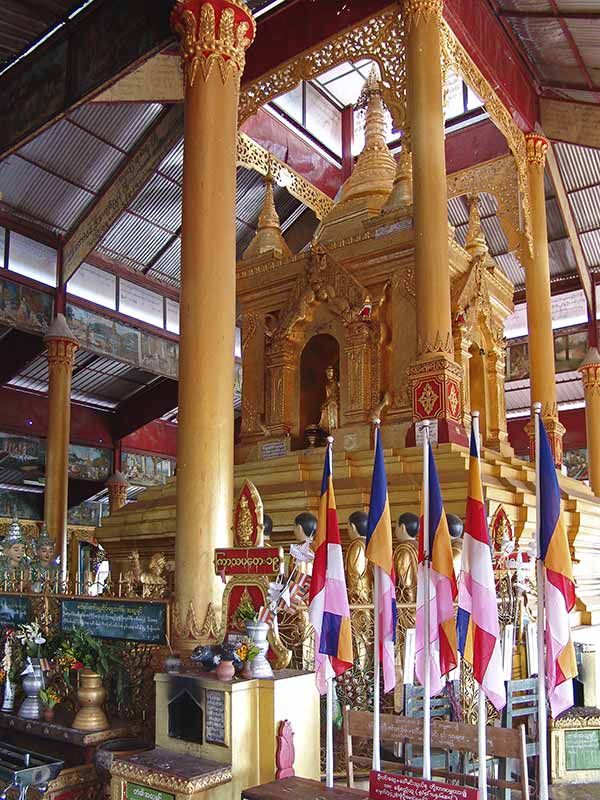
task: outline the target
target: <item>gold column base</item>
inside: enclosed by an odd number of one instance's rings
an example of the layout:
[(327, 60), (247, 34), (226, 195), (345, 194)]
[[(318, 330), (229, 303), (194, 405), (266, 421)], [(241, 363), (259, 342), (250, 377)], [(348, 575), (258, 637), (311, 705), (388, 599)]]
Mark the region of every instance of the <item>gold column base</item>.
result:
[[(427, 360), (422, 359), (415, 362), (407, 369), (411, 392), (413, 423), (425, 420), (437, 420), (438, 430), (438, 442), (453, 442), (466, 445), (467, 440), (462, 417), (462, 392), (463, 372), (462, 367), (455, 362), (446, 354), (441, 352), (438, 356)], [(414, 424), (407, 434), (406, 446), (415, 446), (415, 429)]]
[[(542, 412), (542, 419), (549, 441), (553, 456), (555, 466), (558, 470), (562, 467), (563, 459), (563, 437), (566, 430), (555, 414)], [(535, 422), (531, 420), (526, 426), (525, 430), (529, 438), (529, 449), (531, 462), (535, 463)]]

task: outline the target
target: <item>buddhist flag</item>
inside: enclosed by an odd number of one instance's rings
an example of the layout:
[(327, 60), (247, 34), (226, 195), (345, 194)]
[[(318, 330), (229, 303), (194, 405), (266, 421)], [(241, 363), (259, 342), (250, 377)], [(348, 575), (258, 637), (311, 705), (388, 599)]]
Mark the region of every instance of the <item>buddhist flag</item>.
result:
[(322, 695), (326, 692), (328, 679), (343, 673), (353, 665), (353, 655), (349, 608), (340, 535), (332, 479), (332, 449), (329, 443), (326, 452), (316, 533), (312, 545), (315, 554), (309, 596), (309, 617), (315, 632), (315, 670), (317, 687)]
[[(419, 564), (417, 578), (416, 647), (416, 676), (423, 686), (425, 673), (424, 652), (425, 633), (424, 626), (424, 604), (429, 601), (429, 640), (430, 644), (429, 663), (431, 696), (438, 694), (443, 690), (442, 678), (457, 666), (456, 626), (454, 618), (454, 601), (457, 595), (457, 588), (453, 565), (450, 535), (443, 507), (440, 486), (430, 443), (428, 449), (429, 475), (428, 495), (429, 509), (429, 531), (424, 532), (424, 520), (422, 515), (419, 533)], [(429, 537), (430, 571), (429, 598), (425, 598), (424, 579), (424, 536), (426, 532)], [(424, 485), (423, 498), (428, 494)]]
[(457, 624), (459, 649), (463, 657), (473, 668), (474, 677), (486, 696), (499, 712), (507, 702), (503, 677), (497, 602), (490, 538), (484, 506), (477, 435), (474, 424), (471, 431), (469, 482), (458, 598), (458, 611)]
[(384, 680), (384, 693), (394, 689), (396, 682), (394, 660), (394, 648), (397, 616), (395, 594), (395, 578), (392, 554), (392, 529), (385, 468), (380, 429), (378, 425), (375, 434), (375, 453), (367, 531), (366, 552), (367, 557), (377, 572), (378, 578), (376, 582), (377, 594), (374, 599), (375, 611), (378, 615), (379, 642), (374, 645), (379, 648)]
[[(574, 701), (572, 679), (578, 676), (574, 650), (570, 635), (569, 614), (575, 604), (575, 591), (569, 545), (561, 514), (560, 493), (554, 461), (544, 426), (540, 419), (538, 427), (539, 433), (539, 451), (538, 484), (540, 510), (539, 555), (545, 566), (545, 628), (547, 691), (553, 718), (572, 705)], [(542, 654), (539, 654), (539, 663), (542, 663)]]

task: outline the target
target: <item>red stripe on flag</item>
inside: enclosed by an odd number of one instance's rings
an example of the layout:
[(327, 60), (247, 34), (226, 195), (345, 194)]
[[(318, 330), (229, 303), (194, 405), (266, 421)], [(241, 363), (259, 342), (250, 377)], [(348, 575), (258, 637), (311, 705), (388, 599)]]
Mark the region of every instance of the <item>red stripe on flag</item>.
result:
[(565, 604), (567, 611), (571, 611), (575, 604), (576, 600), (574, 584), (567, 576), (547, 568), (546, 569), (547, 580), (558, 589), (565, 599)]
[(481, 502), (469, 496), (467, 499), (467, 504), (465, 526), (465, 532), (469, 534), (475, 539), (489, 546), (489, 537), (486, 520), (484, 507)]
[(482, 683), (491, 657), (496, 643), (496, 637), (475, 625), (474, 627), (474, 635), (473, 652), (474, 658), (473, 669), (475, 678), (478, 683)]
[(440, 663), (440, 672), (443, 677), (445, 675), (457, 666), (456, 650), (456, 645), (453, 646), (449, 640), (446, 632), (440, 624), (439, 629)]

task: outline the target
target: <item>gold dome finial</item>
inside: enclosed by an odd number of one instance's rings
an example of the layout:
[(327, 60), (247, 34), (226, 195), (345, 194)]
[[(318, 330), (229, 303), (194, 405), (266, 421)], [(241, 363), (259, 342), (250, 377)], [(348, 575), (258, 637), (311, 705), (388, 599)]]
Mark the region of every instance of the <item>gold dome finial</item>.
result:
[(280, 259), (291, 256), (291, 252), (282, 235), (279, 217), (277, 213), (274, 200), (273, 187), (274, 181), (271, 170), (271, 162), (269, 158), (268, 170), (264, 178), (265, 194), (262, 208), (259, 215), (257, 231), (243, 254), (242, 259), (244, 260), (268, 253), (272, 253), (273, 257)]
[(488, 253), (488, 248), (484, 232), (482, 227), (479, 206), (479, 195), (468, 195), (469, 213), (469, 224), (466, 239), (465, 250), (473, 257), (486, 254)]

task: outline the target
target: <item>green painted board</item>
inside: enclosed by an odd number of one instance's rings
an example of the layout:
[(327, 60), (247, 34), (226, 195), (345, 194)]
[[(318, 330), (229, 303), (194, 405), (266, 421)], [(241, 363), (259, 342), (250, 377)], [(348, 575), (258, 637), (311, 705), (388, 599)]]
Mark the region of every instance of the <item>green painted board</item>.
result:
[(126, 800), (175, 800), (175, 795), (163, 792), (159, 790), (141, 785), (127, 782), (126, 791)]
[(84, 628), (91, 634), (100, 638), (117, 639), (156, 644), (166, 644), (166, 604), (161, 603), (117, 601), (98, 599), (93, 600), (73, 599), (64, 599), (61, 604), (61, 629), (65, 631), (80, 627)]
[(600, 770), (600, 729), (565, 730), (566, 769), (569, 771), (576, 770)]
[(0, 626), (6, 625), (13, 626), (21, 624), (25, 624), (30, 620), (31, 612), (30, 602), (29, 598), (19, 596), (2, 594), (0, 597)]

